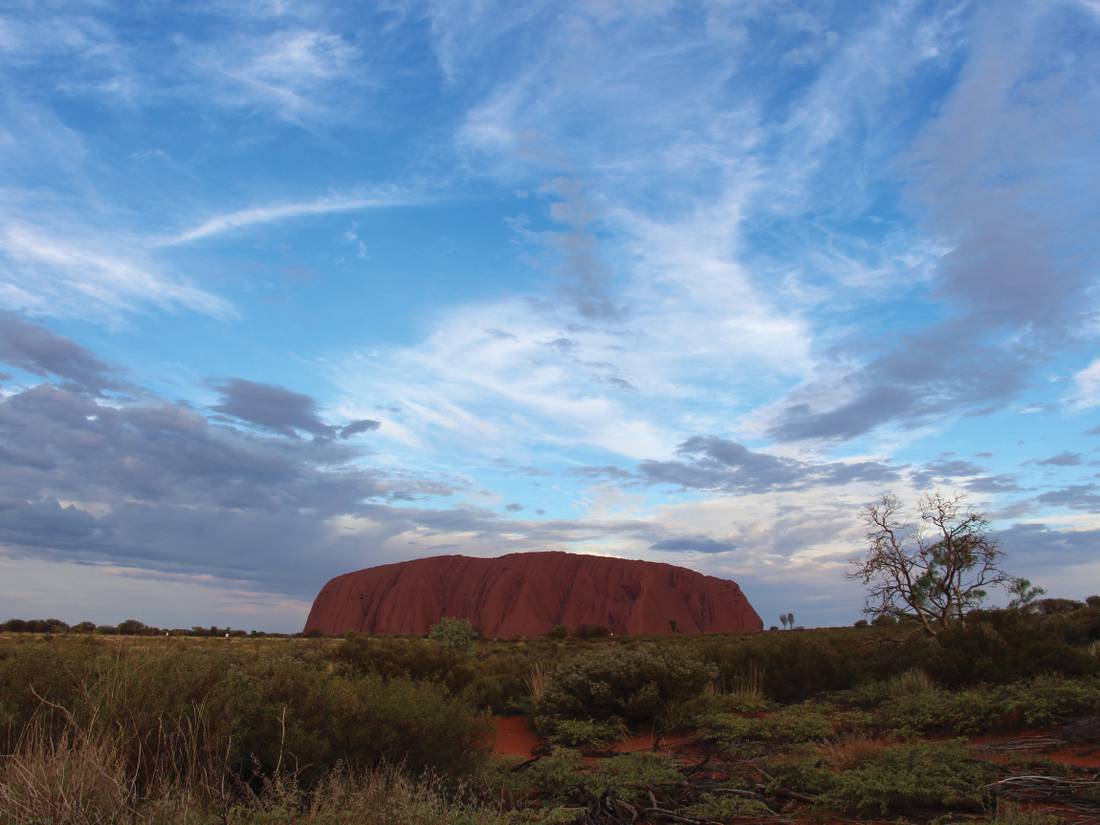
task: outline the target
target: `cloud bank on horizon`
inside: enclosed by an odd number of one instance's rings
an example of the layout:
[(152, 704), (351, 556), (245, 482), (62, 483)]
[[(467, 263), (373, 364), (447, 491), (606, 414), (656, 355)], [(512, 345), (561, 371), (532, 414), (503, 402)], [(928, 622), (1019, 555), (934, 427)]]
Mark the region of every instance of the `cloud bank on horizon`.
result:
[(132, 5), (77, 1), (8, 3), (0, 19), (0, 471), (0, 600), (9, 614), (298, 630), (315, 590), (337, 572), (425, 555), (563, 549), (666, 561), (737, 579), (766, 620), (790, 609), (807, 625), (854, 620), (862, 600), (840, 572), (862, 545), (861, 504), (888, 490), (910, 499), (931, 486), (959, 490), (992, 516), (1012, 569), (1067, 597), (1100, 591), (1100, 280), (1100, 12), (1094, 2), (754, 2), (432, 3), (278, 2)]

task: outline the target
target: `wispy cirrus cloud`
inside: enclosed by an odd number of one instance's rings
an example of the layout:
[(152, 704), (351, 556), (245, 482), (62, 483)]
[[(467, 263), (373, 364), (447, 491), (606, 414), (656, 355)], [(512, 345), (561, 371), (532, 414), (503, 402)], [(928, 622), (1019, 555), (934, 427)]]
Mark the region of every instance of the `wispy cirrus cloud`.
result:
[(0, 303), (11, 309), (46, 315), (83, 316), (95, 313), (114, 320), (151, 306), (169, 310), (184, 309), (220, 318), (233, 318), (237, 311), (229, 301), (169, 272), (151, 256), (140, 239), (123, 238), (116, 232), (112, 238), (98, 237), (86, 227), (70, 228), (70, 234), (59, 234), (61, 226), (49, 231), (43, 227), (16, 222), (0, 225)]
[(429, 202), (424, 196), (392, 190), (381, 190), (376, 193), (361, 195), (334, 195), (306, 201), (264, 205), (229, 212), (209, 218), (191, 228), (159, 241), (158, 246), (172, 246), (196, 242), (210, 237), (258, 226), (310, 216), (417, 205)]
[(232, 38), (227, 42), (194, 47), (188, 50), (189, 69), (205, 88), (211, 100), (222, 105), (267, 111), (288, 122), (307, 127), (320, 118), (331, 118), (339, 112), (334, 105), (340, 96), (346, 100), (351, 90), (365, 81), (358, 59), (359, 53), (355, 44), (334, 32), (285, 24), (273, 31), (252, 33)]

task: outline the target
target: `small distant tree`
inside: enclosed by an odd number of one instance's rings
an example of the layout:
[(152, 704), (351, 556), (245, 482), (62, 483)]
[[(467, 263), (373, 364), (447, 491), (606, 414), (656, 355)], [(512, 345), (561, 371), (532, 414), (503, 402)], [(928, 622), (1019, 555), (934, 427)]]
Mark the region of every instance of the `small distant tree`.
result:
[(1032, 609), (1039, 614), (1048, 616), (1071, 612), (1086, 608), (1085, 602), (1071, 599), (1059, 598), (1046, 598), (1036, 600), (1033, 604)]
[(795, 619), (793, 613), (785, 613), (780, 615), (780, 621), (784, 629), (793, 629)]
[(1100, 608), (1100, 595), (1089, 595), (1085, 600), (1087, 606), (1091, 608)]
[(610, 631), (606, 626), (595, 624), (581, 624), (573, 629), (573, 636), (576, 638), (588, 639), (597, 638), (603, 638), (612, 635)]
[(964, 621), (966, 613), (980, 605), (994, 586), (1010, 592), (1021, 591), (1032, 600), (1042, 592), (1024, 580), (1010, 576), (1001, 568), (1002, 552), (989, 533), (989, 523), (985, 516), (965, 505), (965, 496), (930, 492), (920, 499), (915, 516), (908, 515), (898, 497), (886, 495), (866, 507), (864, 519), (869, 528), (866, 537), (869, 545), (866, 557), (855, 561), (848, 577), (867, 585), (865, 612), (873, 617), (914, 618), (927, 634), (934, 636), (947, 627)]
[(450, 649), (463, 654), (469, 653), (478, 634), (468, 619), (462, 619), (442, 617), (440, 622), (430, 627), (429, 638)]
[(117, 632), (121, 635), (145, 635), (149, 629), (141, 621), (134, 619), (128, 619), (117, 625)]
[(1042, 587), (1033, 586), (1029, 580), (1021, 578), (1016, 578), (1006, 587), (1011, 597), (1008, 608), (1025, 612), (1033, 612), (1036, 608), (1040, 596), (1044, 595), (1046, 591)]

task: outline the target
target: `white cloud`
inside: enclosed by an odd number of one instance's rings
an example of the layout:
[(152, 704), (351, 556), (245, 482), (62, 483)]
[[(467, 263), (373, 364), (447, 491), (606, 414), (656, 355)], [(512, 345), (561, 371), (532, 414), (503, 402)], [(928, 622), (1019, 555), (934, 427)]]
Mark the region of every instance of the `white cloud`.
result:
[(97, 241), (71, 233), (67, 236), (19, 223), (0, 225), (0, 299), (10, 308), (44, 314), (80, 316), (98, 314), (114, 319), (150, 305), (166, 309), (186, 309), (217, 317), (232, 317), (236, 312), (228, 301), (164, 271), (146, 256), (141, 244), (118, 237)]
[(1100, 405), (1100, 358), (1094, 360), (1087, 366), (1074, 375), (1074, 381), (1075, 389), (1070, 399), (1071, 404), (1077, 408), (1088, 408)]
[(191, 49), (192, 69), (207, 89), (212, 100), (224, 105), (266, 109), (289, 122), (307, 126), (310, 119), (338, 113), (335, 106), (339, 86), (346, 96), (349, 87), (363, 83), (357, 49), (342, 37), (322, 30), (288, 27), (264, 34), (249, 33), (230, 40)]
[(309, 201), (265, 205), (226, 213), (212, 217), (191, 228), (159, 242), (162, 247), (189, 243), (240, 229), (308, 216), (412, 205), (426, 202), (423, 198), (394, 190), (381, 190), (377, 193), (362, 195), (340, 195), (321, 198)]

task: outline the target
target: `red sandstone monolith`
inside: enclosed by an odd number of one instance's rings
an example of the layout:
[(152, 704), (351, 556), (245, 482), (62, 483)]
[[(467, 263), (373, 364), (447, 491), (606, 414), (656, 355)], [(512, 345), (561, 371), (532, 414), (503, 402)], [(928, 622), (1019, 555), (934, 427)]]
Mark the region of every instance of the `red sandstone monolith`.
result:
[(444, 616), (468, 619), (487, 638), (543, 635), (559, 624), (571, 629), (583, 625), (602, 625), (617, 634), (673, 634), (720, 633), (761, 631), (762, 621), (735, 582), (667, 564), (560, 552), (532, 552), (485, 558), (448, 555), (384, 565), (337, 576), (324, 585), (314, 602), (304, 630), (336, 635), (351, 632), (388, 635), (421, 635)]

